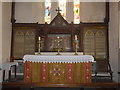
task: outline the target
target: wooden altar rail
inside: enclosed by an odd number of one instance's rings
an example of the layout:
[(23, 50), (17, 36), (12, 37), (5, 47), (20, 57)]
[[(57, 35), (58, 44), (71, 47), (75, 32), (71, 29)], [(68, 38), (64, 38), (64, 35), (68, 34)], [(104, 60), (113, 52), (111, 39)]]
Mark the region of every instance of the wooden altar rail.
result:
[(36, 87), (52, 87), (67, 88), (115, 88), (116, 90), (120, 90), (120, 83), (113, 83), (115, 82), (107, 83), (108, 82), (104, 83), (103, 82), (101, 83), (93, 83), (85, 84), (87, 83), (83, 84), (85, 83), (79, 84), (57, 84), (43, 83), (32, 83), (18, 82), (3, 82), (2, 85), (2, 87), (24, 87), (33, 88), (34, 89)]

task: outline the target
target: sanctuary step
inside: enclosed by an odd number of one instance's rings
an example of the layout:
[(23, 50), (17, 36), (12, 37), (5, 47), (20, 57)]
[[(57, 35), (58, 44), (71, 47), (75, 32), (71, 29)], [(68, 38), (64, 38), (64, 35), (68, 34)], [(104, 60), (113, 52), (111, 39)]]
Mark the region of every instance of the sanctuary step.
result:
[[(2, 84), (3, 85), (3, 89), (1, 90), (9, 90), (5, 88), (10, 88), (8, 89), (13, 88), (21, 88), (19, 87), (23, 88), (27, 88), (27, 90), (38, 90), (42, 88), (48, 88), (44, 90), (50, 89), (49, 90), (53, 88), (60, 89), (60, 90), (64, 90), (65, 88), (69, 88), (70, 89), (71, 88), (73, 90), (73, 89), (88, 90), (92, 90), (90, 89), (95, 90), (120, 90), (120, 83), (96, 83), (82, 84), (57, 84), (43, 83), (32, 83), (18, 82), (13, 82), (9, 83), (11, 82), (7, 82)], [(21, 90), (23, 89), (18, 89)]]

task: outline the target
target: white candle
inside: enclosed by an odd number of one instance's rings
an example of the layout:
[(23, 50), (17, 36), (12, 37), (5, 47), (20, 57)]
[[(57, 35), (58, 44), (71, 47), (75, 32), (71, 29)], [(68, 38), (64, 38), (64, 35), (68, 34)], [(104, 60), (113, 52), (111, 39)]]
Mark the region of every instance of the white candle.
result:
[(61, 37), (57, 36), (58, 39)]
[(39, 35), (38, 40), (41, 40), (41, 37)]
[(77, 35), (75, 35), (75, 40), (77, 40)]

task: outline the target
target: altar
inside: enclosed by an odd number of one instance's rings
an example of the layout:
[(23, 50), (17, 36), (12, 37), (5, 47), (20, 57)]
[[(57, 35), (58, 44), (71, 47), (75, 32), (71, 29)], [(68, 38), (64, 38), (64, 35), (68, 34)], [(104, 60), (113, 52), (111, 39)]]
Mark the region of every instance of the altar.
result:
[(74, 84), (87, 83), (91, 83), (91, 65), (93, 61), (94, 63), (94, 58), (90, 55), (26, 55), (23, 57), (25, 65), (24, 66), (24, 81), (27, 82), (38, 82), (43, 83), (60, 84)]

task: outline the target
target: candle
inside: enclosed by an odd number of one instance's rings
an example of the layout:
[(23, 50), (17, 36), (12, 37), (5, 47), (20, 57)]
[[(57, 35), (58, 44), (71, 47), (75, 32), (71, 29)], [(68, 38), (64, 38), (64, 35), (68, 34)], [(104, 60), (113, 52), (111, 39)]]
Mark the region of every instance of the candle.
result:
[(77, 40), (77, 35), (75, 35), (75, 40)]
[(41, 37), (39, 35), (38, 40), (41, 40)]
[(61, 37), (57, 36), (58, 39)]

